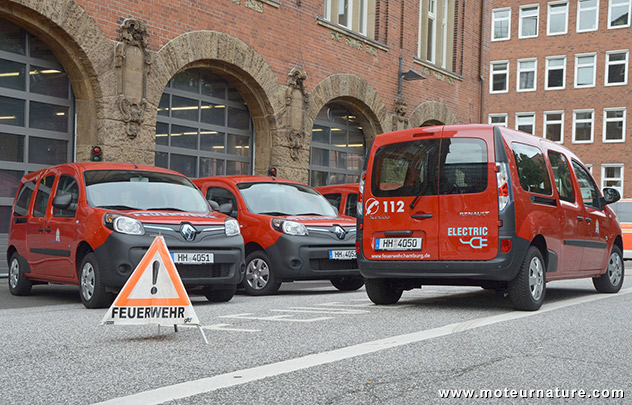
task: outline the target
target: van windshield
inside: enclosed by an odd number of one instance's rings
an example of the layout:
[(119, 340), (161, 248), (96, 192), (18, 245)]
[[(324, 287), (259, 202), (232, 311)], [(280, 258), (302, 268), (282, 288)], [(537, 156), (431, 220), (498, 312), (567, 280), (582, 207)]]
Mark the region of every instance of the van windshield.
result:
[(610, 205), (610, 206), (616, 214), (620, 222), (625, 222), (632, 223), (632, 201), (619, 201)]
[(91, 170), (84, 173), (87, 201), (91, 207), (119, 210), (154, 210), (177, 211), (204, 213), (210, 212), (210, 208), (201, 193), (187, 178), (175, 174), (144, 171), (118, 170)]
[(403, 142), (386, 145), (378, 149), (374, 158), (372, 180), (371, 186), (373, 195), (380, 197), (436, 195), (475, 193), (483, 192), (487, 187), (488, 176), (487, 161), (487, 147), (484, 140), (471, 138), (453, 138), (440, 140), (436, 139)]
[(310, 187), (299, 184), (281, 183), (269, 183), (241, 183), (237, 185), (249, 211), (256, 214), (271, 215), (305, 215), (336, 216), (336, 213), (332, 205), (328, 202), (326, 198)]

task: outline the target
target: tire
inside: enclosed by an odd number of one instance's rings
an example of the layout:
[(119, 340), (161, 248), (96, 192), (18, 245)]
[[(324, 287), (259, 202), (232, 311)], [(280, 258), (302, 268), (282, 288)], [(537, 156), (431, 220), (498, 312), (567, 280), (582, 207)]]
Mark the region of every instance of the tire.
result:
[(539, 249), (534, 246), (530, 246), (523, 262), (515, 279), (509, 282), (508, 290), (509, 296), (515, 309), (526, 311), (535, 311), (539, 309), (544, 301), (546, 293), (546, 276), (544, 262), (542, 255)]
[(270, 265), (270, 261), (267, 255), (264, 251), (258, 250), (249, 254), (246, 260), (246, 269), (243, 284), (245, 291), (250, 295), (258, 296), (275, 294), (280, 287), (281, 283), (277, 281)]
[(25, 296), (30, 294), (32, 286), (32, 282), (24, 275), (26, 264), (25, 259), (20, 257), (17, 252), (14, 252), (11, 257), (9, 263), (9, 276), (8, 280), (10, 293), (16, 296)]
[(334, 287), (341, 291), (352, 291), (357, 290), (363, 286), (365, 282), (362, 277), (337, 277), (330, 280)]
[(237, 286), (235, 285), (226, 285), (221, 288), (210, 286), (208, 286), (203, 289), (203, 293), (207, 300), (211, 302), (227, 302), (231, 300), (235, 294)]
[(614, 245), (609, 258), (607, 268), (605, 273), (599, 277), (592, 278), (593, 283), (597, 291), (601, 293), (616, 293), (621, 289), (624, 278), (624, 265), (623, 256), (621, 250), (618, 246)]
[(391, 305), (397, 303), (402, 296), (403, 290), (395, 287), (389, 279), (367, 279), (365, 282), (365, 286), (368, 297), (374, 303), (378, 305)]
[(105, 287), (102, 281), (100, 269), (96, 257), (93, 253), (88, 253), (82, 260), (79, 271), (79, 284), (81, 300), (85, 307), (91, 309), (108, 307), (113, 302), (113, 295), (105, 290)]

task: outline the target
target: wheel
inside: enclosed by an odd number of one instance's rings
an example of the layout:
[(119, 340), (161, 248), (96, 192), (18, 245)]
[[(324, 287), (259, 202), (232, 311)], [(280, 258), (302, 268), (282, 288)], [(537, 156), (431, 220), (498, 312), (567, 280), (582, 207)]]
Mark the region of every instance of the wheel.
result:
[(264, 251), (259, 250), (250, 253), (246, 259), (246, 270), (243, 285), (245, 290), (248, 294), (257, 296), (275, 294), (280, 287), (281, 283), (277, 281), (271, 269), (269, 258)]
[(80, 290), (80, 297), (85, 307), (90, 309), (107, 307), (111, 304), (113, 297), (111, 293), (105, 291), (105, 287), (101, 279), (101, 275), (98, 263), (94, 253), (88, 253), (82, 261), (79, 272)]
[(546, 280), (544, 262), (540, 250), (534, 246), (530, 246), (528, 250), (525, 258), (515, 279), (509, 282), (508, 292), (514, 308), (518, 310), (533, 311), (537, 310), (541, 307), (545, 297), (546, 289)]
[(621, 250), (618, 246), (614, 245), (608, 263), (607, 269), (605, 273), (599, 277), (592, 278), (593, 283), (597, 291), (601, 293), (616, 293), (621, 289), (624, 277), (624, 263)]
[(235, 294), (237, 286), (235, 285), (226, 285), (224, 286), (208, 286), (203, 289), (203, 293), (207, 300), (211, 302), (227, 302), (231, 300)]
[(17, 252), (14, 252), (10, 258), (9, 279), (9, 290), (12, 295), (21, 296), (29, 295), (32, 287), (32, 283), (24, 274), (26, 264), (25, 260), (19, 256)]
[(351, 291), (359, 289), (363, 286), (365, 281), (362, 277), (337, 277), (330, 280), (334, 287), (341, 291)]
[(389, 279), (367, 279), (365, 282), (366, 293), (372, 302), (378, 305), (389, 305), (397, 303), (401, 297), (403, 290), (395, 287)]

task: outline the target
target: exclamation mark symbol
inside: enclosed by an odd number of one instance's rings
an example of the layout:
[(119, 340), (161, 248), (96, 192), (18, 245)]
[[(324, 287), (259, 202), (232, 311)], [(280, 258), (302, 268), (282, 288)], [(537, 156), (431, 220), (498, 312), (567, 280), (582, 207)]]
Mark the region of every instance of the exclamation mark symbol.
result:
[(155, 286), (157, 282), (158, 272), (160, 267), (160, 263), (159, 261), (155, 261), (154, 260), (153, 265), (152, 282), (153, 286), (151, 290), (151, 294), (153, 295), (157, 293), (157, 287)]

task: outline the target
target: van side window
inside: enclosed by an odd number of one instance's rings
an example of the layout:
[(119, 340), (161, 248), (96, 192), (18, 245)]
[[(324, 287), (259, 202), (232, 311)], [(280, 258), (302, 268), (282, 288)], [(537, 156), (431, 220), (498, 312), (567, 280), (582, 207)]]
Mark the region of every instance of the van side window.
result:
[(329, 194), (325, 194), (324, 196), (329, 202), (329, 203), (337, 209), (340, 210), (341, 197), (341, 193), (331, 193)]
[(444, 139), (441, 144), (441, 160), (439, 185), (440, 195), (453, 194), (476, 193), (483, 192), (487, 187), (488, 176), (487, 169), (487, 147), (485, 141), (480, 139), (466, 138), (454, 138), (450, 139)]
[(573, 160), (572, 162), (573, 168), (576, 174), (579, 187), (584, 205), (592, 207), (597, 209), (601, 209), (599, 201), (600, 199), (600, 195), (599, 190), (587, 170), (582, 167), (579, 163)]
[(206, 196), (207, 200), (211, 200), (217, 202), (220, 206), (224, 204), (231, 203), (231, 209), (230, 216), (237, 217), (238, 209), (236, 199), (232, 193), (228, 190), (224, 188), (220, 187), (209, 187)]
[(424, 140), (394, 143), (382, 146), (377, 150), (374, 160), (371, 189), (373, 196), (380, 197), (410, 196), (419, 195), (437, 195), (437, 178), (439, 158), (439, 139)]
[(31, 181), (24, 184), (20, 190), (18, 197), (15, 204), (13, 212), (14, 216), (26, 216), (31, 199), (33, 191), (35, 187), (35, 181)]
[(540, 149), (536, 147), (520, 143), (514, 142), (512, 147), (517, 167), (520, 183), (523, 189), (528, 192), (550, 196), (552, 193), (551, 183), (545, 160)]
[(55, 196), (58, 196), (66, 194), (70, 194), (72, 197), (71, 203), (67, 210), (63, 210), (54, 208), (53, 212), (53, 216), (58, 217), (73, 217), (75, 216), (78, 198), (78, 184), (75, 178), (67, 175), (62, 175), (59, 180)]
[(41, 217), (45, 216), (46, 209), (50, 197), (55, 176), (53, 175), (49, 175), (41, 180), (39, 185), (34, 204), (33, 213), (33, 217)]
[(575, 202), (575, 194), (569, 164), (567, 158), (561, 153), (553, 151), (549, 151), (548, 154), (549, 160), (551, 164), (554, 179), (559, 195), (559, 199), (573, 203)]
[(357, 215), (357, 206), (358, 194), (356, 193), (352, 193), (348, 194), (345, 206), (344, 214), (349, 216), (356, 217)]

